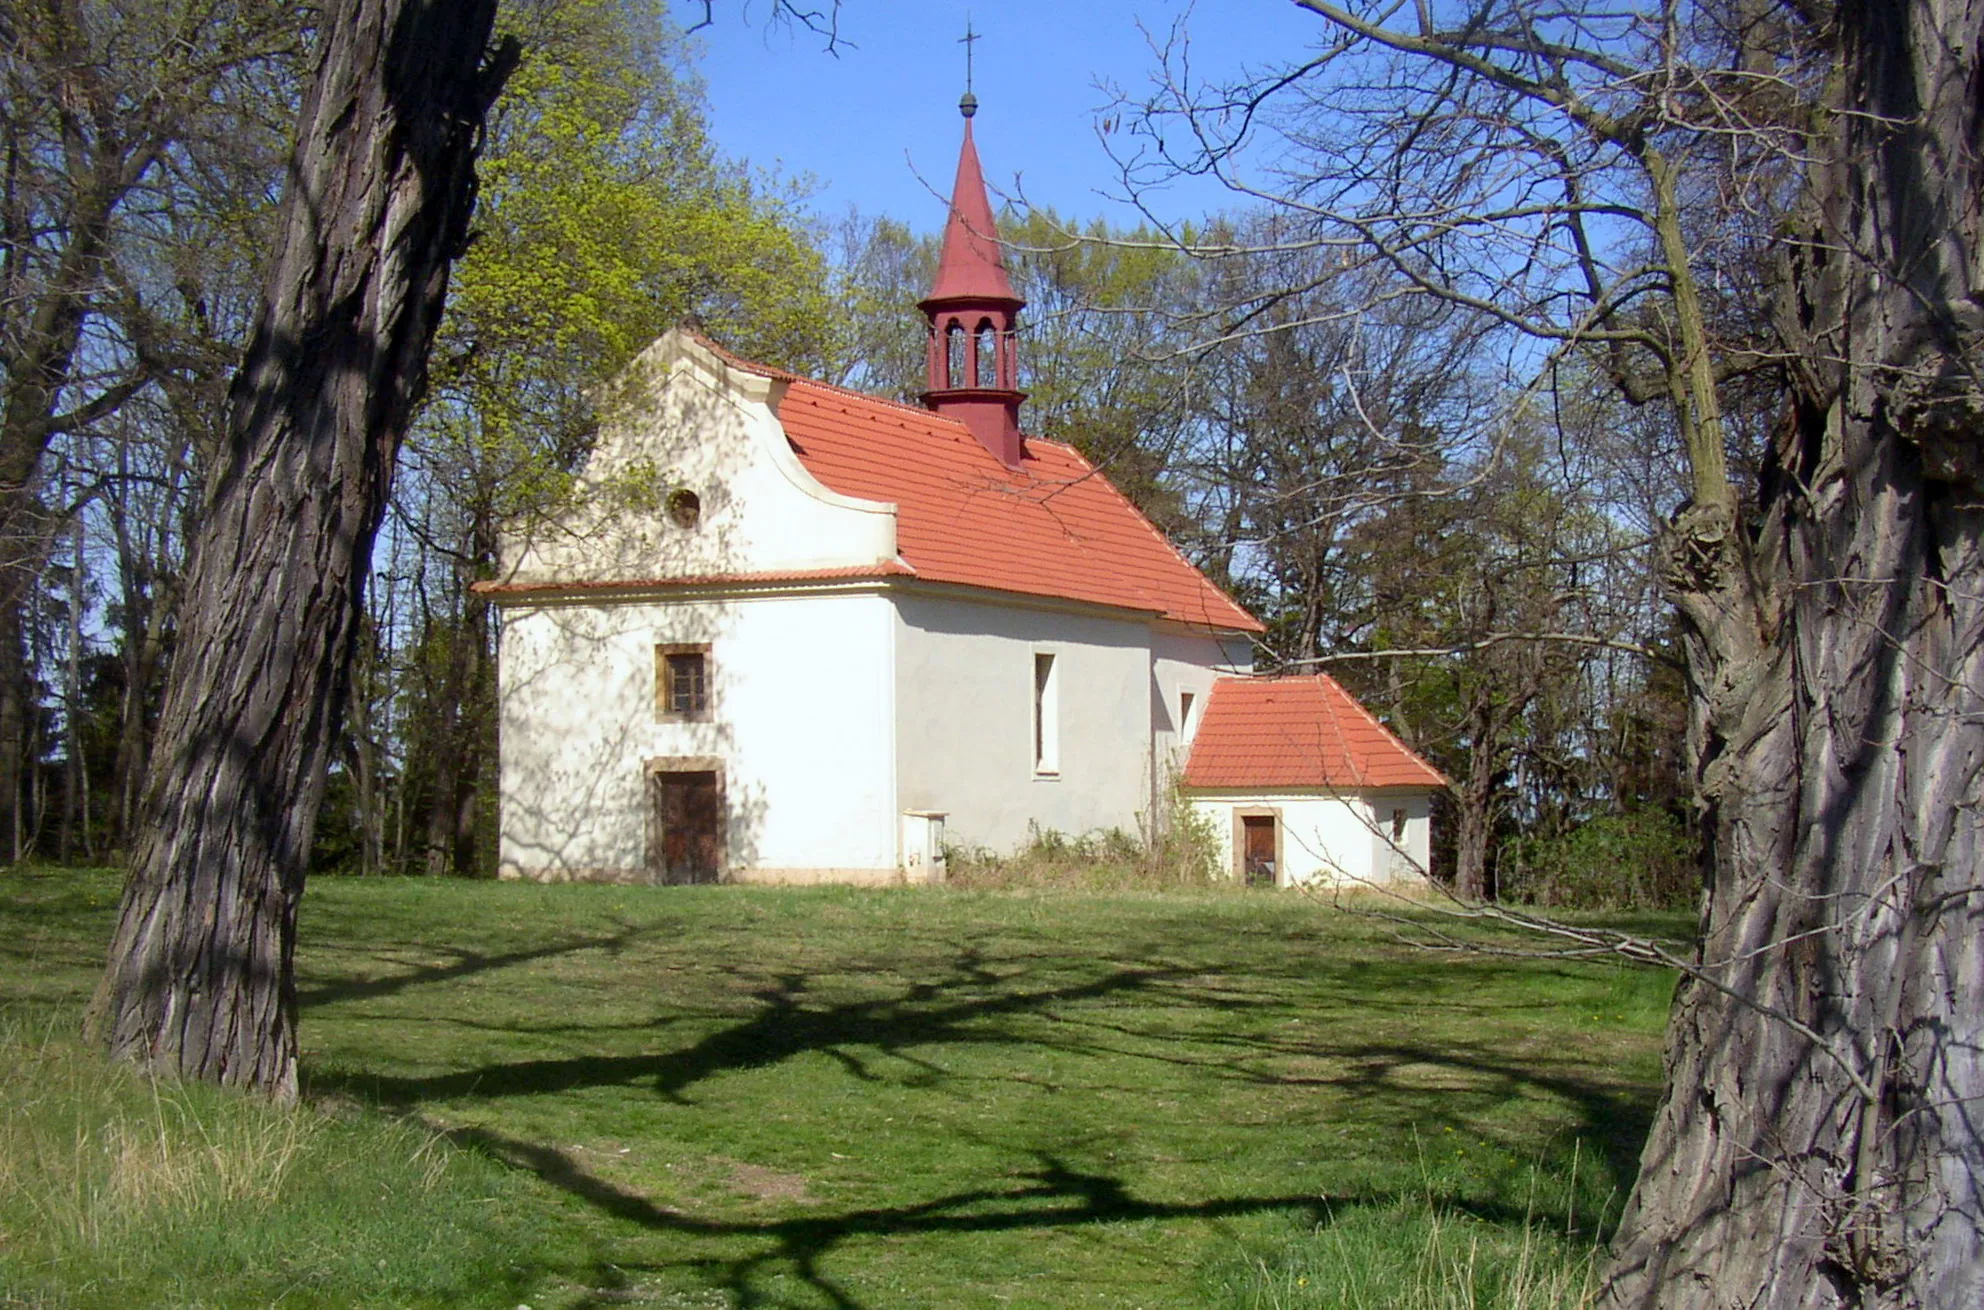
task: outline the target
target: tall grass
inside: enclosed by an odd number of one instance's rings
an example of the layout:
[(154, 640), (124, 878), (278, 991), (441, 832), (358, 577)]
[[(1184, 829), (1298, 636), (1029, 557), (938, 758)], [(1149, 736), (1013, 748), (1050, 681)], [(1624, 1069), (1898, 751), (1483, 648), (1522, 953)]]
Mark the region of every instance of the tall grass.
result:
[(1280, 1250), (1228, 1261), (1215, 1273), (1216, 1302), (1246, 1310), (1305, 1310), (1324, 1307), (1352, 1310), (1472, 1310), (1582, 1310), (1594, 1294), (1596, 1249), (1587, 1241), (1569, 1241), (1533, 1221), (1514, 1234), (1423, 1198), (1403, 1198), (1388, 1206), (1347, 1209), (1313, 1230), (1293, 1234)]
[[(1567, 1180), (1539, 1160), (1530, 1165), (1527, 1208), (1518, 1225), (1499, 1215), (1490, 1221), (1443, 1197), (1421, 1152), (1422, 1191), (1383, 1202), (1331, 1206), (1325, 1223), (1285, 1229), (1279, 1240), (1234, 1253), (1208, 1270), (1215, 1301), (1246, 1310), (1337, 1310), (1584, 1310), (1594, 1302), (1600, 1237), (1615, 1196), (1581, 1222), (1576, 1206), (1582, 1162), (1575, 1143)], [(1559, 1193), (1551, 1200), (1568, 1205), (1560, 1225), (1543, 1220), (1538, 1190)]]
[(375, 1114), (276, 1106), (256, 1097), (152, 1079), (108, 1062), (57, 1031), (28, 1032), (16, 1021), (0, 1027), (0, 1305), (42, 1306), (515, 1303), (494, 1201), (510, 1184), (492, 1163), (453, 1150), (432, 1135)]

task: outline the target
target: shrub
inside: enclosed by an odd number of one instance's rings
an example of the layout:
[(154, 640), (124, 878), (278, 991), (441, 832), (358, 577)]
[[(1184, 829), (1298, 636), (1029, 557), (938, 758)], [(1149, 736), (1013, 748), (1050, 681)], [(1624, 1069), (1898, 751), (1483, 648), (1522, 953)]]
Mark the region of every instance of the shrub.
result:
[(1110, 827), (1071, 837), (1056, 830), (1031, 827), (1028, 844), (1004, 857), (983, 847), (946, 847), (949, 884), (966, 889), (1162, 890), (1212, 885), (1216, 846), (1211, 820), (1186, 804), (1174, 786), (1166, 790), (1151, 814), (1140, 815), (1140, 833)]
[(1663, 810), (1651, 808), (1597, 817), (1554, 837), (1519, 837), (1504, 847), (1497, 871), (1502, 899), (1551, 907), (1606, 909), (1635, 908), (1681, 909), (1690, 906), (1699, 888), (1699, 843), (1681, 820)]

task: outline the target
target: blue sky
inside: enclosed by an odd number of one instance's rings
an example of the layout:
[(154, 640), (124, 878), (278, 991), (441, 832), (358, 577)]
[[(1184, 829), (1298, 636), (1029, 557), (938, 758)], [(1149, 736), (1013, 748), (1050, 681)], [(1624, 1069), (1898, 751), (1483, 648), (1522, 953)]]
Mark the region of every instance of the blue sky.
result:
[[(949, 189), (962, 127), (955, 103), (963, 89), (963, 35), (967, 14), (976, 32), (975, 84), (982, 107), (973, 127), (990, 185), (1075, 217), (1134, 222), (1134, 211), (1103, 196), (1121, 188), (1096, 130), (1097, 113), (1110, 99), (1100, 82), (1137, 94), (1149, 85), (1158, 60), (1151, 48), (1184, 19), (1195, 73), (1208, 78), (1291, 58), (1319, 34), (1320, 23), (1283, 0), (1013, 0), (844, 0), (839, 27), (847, 46), (836, 56), (822, 53), (818, 37), (766, 24), (771, 0), (716, 0), (713, 24), (696, 33), (712, 131), (725, 154), (813, 180), (812, 208), (831, 218), (851, 205), (932, 231), (944, 215), (940, 195)], [(1204, 183), (1171, 189), (1159, 210), (1169, 220), (1234, 207), (1219, 187)], [(700, 19), (702, 4), (674, 0), (678, 21)]]

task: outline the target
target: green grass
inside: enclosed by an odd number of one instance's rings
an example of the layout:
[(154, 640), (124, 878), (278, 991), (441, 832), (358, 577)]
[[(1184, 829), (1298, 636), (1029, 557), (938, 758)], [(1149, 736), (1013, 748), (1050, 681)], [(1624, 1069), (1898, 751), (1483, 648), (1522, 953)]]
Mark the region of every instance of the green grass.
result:
[[(0, 1287), (25, 1303), (614, 1305), (798, 1307), (1572, 1305), (1594, 1244), (1622, 1201), (1656, 1096), (1668, 978), (1607, 967), (1429, 954), (1395, 943), (1387, 925), (1275, 894), (1007, 894), (925, 890), (641, 888), (322, 879), (305, 899), (300, 960), (306, 1107), (275, 1183), (124, 1222), (117, 1240), (77, 1246), (104, 1202), (82, 1199), (66, 1219), (0, 1199)], [(1, 1111), (75, 1126), (40, 1130), (94, 1160), (110, 1136), (177, 1115), (252, 1125), (276, 1111), (194, 1088), (163, 1094), (191, 1111), (158, 1110), (143, 1080), (109, 1077), (68, 1038), (97, 969), (117, 886), (102, 875), (0, 873)], [(5, 1138), (14, 1175), (49, 1169)], [(202, 1252), (196, 1270), (162, 1282), (187, 1249)], [(13, 1192), (63, 1192), (34, 1177)]]

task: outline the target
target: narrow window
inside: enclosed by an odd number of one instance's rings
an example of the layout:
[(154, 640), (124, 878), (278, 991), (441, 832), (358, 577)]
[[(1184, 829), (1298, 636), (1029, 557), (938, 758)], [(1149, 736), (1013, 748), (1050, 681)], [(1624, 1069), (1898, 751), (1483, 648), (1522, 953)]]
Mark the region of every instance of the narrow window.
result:
[(1054, 654), (1036, 652), (1034, 658), (1033, 733), (1034, 742), (1035, 772), (1040, 775), (1058, 773), (1058, 661)]
[(1407, 811), (1402, 808), (1394, 808), (1391, 814), (1391, 838), (1394, 843), (1399, 843), (1404, 840), (1407, 828)]
[(966, 367), (965, 333), (961, 324), (953, 319), (946, 333), (946, 386), (952, 388), (963, 387)]
[(1191, 738), (1195, 725), (1194, 720), (1195, 694), (1189, 691), (1180, 691), (1179, 703), (1178, 733), (1180, 742), (1188, 742)]
[(696, 721), (708, 718), (710, 699), (710, 658), (707, 644), (667, 644), (656, 647), (656, 701), (657, 717), (665, 721)]
[(973, 385), (979, 387), (992, 387), (998, 385), (995, 357), (996, 343), (996, 332), (988, 319), (980, 324), (975, 334), (975, 344), (973, 372)]

